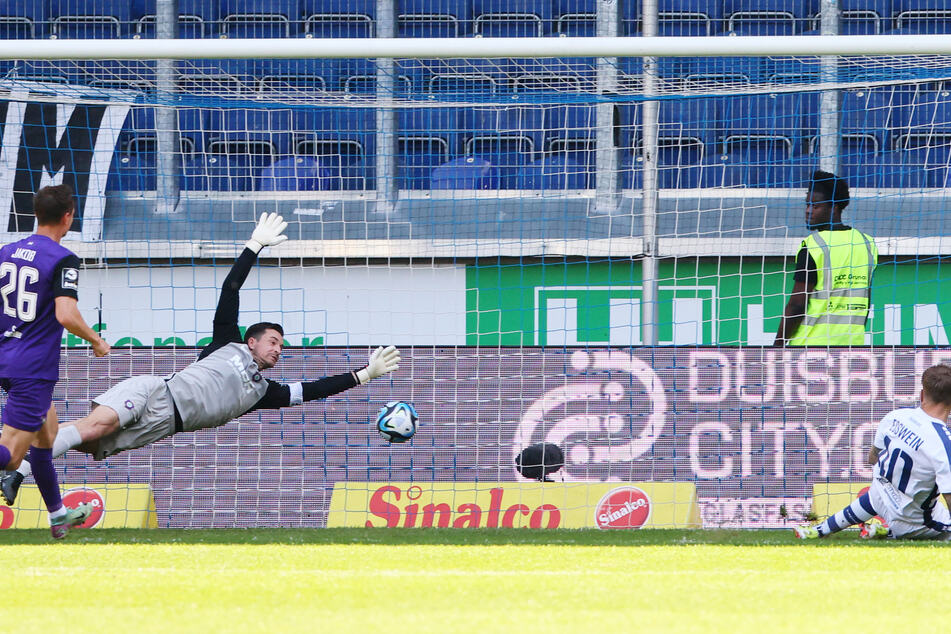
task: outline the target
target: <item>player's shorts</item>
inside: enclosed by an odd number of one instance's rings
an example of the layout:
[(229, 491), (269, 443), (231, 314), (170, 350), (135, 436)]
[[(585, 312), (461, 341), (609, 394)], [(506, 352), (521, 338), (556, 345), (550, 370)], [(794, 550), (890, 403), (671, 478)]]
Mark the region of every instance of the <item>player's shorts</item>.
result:
[(891, 484), (884, 484), (875, 478), (869, 488), (869, 497), (873, 507), (885, 521), (891, 531), (890, 536), (898, 539), (951, 541), (951, 512), (941, 503), (935, 504), (928, 517), (915, 516), (910, 518), (894, 510), (894, 506), (888, 502), (888, 492), (886, 488)]
[(23, 378), (0, 379), (0, 387), (7, 392), (6, 403), (0, 416), (3, 425), (29, 432), (35, 432), (41, 429), (48, 411), (52, 402), (53, 391), (56, 381), (43, 379)]
[(117, 413), (119, 418), (119, 430), (99, 439), (92, 454), (97, 461), (120, 452), (145, 446), (175, 433), (174, 405), (165, 380), (155, 376), (139, 376), (126, 379), (92, 401), (96, 405), (109, 407)]

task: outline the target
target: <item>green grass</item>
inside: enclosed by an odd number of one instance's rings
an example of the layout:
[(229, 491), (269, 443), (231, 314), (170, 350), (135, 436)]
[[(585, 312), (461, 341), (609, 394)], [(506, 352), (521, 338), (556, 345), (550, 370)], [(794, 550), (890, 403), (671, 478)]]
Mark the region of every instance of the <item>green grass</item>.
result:
[(788, 531), (578, 531), (357, 529), (259, 530), (102, 530), (72, 533), (65, 543), (51, 543), (45, 531), (0, 531), (0, 560), (8, 582), (1, 622), (3, 631), (27, 632), (59, 622), (78, 632), (537, 632), (801, 632), (830, 627), (846, 630), (903, 631), (936, 626), (941, 620), (943, 600), (951, 588), (951, 549), (932, 543), (861, 542), (854, 532), (815, 542), (796, 542)]

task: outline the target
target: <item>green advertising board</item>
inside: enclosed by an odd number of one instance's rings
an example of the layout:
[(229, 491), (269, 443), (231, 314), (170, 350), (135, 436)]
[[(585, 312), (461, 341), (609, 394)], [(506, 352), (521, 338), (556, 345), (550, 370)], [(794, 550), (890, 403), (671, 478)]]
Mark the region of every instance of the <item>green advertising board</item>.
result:
[[(632, 260), (605, 260), (581, 262), (522, 261), (509, 264), (473, 265), (467, 268), (467, 345), (639, 345), (642, 290), (640, 262)], [(745, 258), (680, 258), (659, 263), (657, 317), (658, 339), (661, 344), (698, 345), (771, 345), (792, 284), (791, 263), (784, 258), (749, 257)], [(947, 325), (951, 326), (951, 265), (934, 258), (924, 261), (882, 261), (874, 274), (869, 332), (872, 345), (948, 345)]]

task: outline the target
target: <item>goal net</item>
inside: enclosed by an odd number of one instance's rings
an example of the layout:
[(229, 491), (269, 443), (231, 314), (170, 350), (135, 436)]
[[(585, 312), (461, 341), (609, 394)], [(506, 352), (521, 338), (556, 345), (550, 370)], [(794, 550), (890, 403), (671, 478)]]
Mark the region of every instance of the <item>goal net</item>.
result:
[[(362, 368), (375, 345), (399, 345), (404, 360), (398, 373), (323, 401), (247, 415), (218, 429), (183, 434), (97, 462), (76, 451), (59, 460), (61, 483), (106, 505), (101, 524), (176, 527), (292, 526), (783, 527), (842, 506), (871, 478), (865, 457), (878, 420), (892, 408), (915, 404), (923, 369), (950, 360), (946, 206), (951, 134), (951, 62), (944, 56), (580, 57), (566, 37), (563, 57), (178, 60), (162, 85), (162, 60), (20, 60), (7, 62), (0, 103), (6, 240), (33, 230), (31, 195), (44, 184), (67, 182), (78, 192), (81, 215), (65, 243), (82, 257), (80, 309), (114, 346), (111, 356), (95, 360), (76, 338), (65, 336), (64, 368), (55, 398), (62, 422), (88, 414), (90, 400), (125, 377), (179, 371), (208, 343), (220, 284), (262, 212), (277, 211), (289, 222), (289, 243), (263, 251), (241, 294), (241, 324), (270, 320), (284, 325), (287, 348), (269, 377), (286, 383)], [(772, 348), (792, 284), (795, 257), (805, 236), (805, 185), (820, 166), (844, 177), (852, 192), (843, 221), (875, 238), (879, 253), (863, 347)], [(420, 431), (405, 445), (387, 445), (373, 428), (376, 409), (392, 399), (412, 402), (420, 414)], [(543, 484), (520, 475), (514, 459), (537, 442), (558, 446), (565, 461)], [(15, 512), (39, 519), (40, 498), (27, 487)]]

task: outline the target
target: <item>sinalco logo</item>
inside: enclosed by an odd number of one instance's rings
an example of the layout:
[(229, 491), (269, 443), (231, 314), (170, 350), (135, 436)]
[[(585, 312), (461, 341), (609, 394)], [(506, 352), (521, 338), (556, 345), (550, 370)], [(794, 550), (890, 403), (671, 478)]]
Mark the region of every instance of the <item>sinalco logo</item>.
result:
[(651, 505), (649, 496), (639, 488), (631, 486), (626, 486), (610, 490), (599, 502), (595, 508), (594, 518), (596, 525), (599, 529), (636, 529), (645, 525), (650, 517)]
[(105, 507), (103, 496), (95, 489), (83, 487), (79, 487), (68, 490), (62, 497), (63, 504), (68, 507), (73, 508), (82, 503), (87, 503), (91, 505), (93, 509), (86, 521), (78, 527), (81, 528), (92, 528), (96, 526), (101, 522), (104, 515)]
[[(565, 481), (600, 481), (598, 477), (571, 475), (572, 467), (584, 467), (631, 461), (649, 451), (665, 427), (666, 395), (661, 380), (648, 364), (628, 353), (610, 350), (590, 352), (579, 350), (571, 355), (571, 366), (576, 372), (608, 377), (607, 381), (578, 381), (566, 376), (564, 385), (546, 392), (525, 411), (513, 439), (512, 462), (522, 448), (539, 441), (556, 444), (566, 453)], [(607, 371), (620, 371), (633, 378), (635, 382), (613, 378)], [(540, 428), (547, 429), (543, 436), (535, 436)]]

